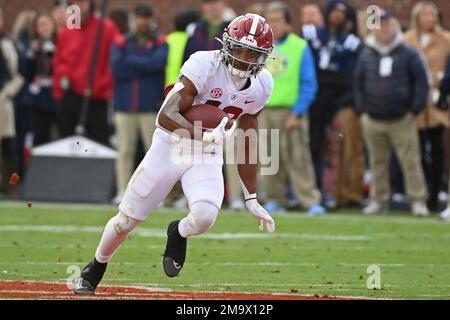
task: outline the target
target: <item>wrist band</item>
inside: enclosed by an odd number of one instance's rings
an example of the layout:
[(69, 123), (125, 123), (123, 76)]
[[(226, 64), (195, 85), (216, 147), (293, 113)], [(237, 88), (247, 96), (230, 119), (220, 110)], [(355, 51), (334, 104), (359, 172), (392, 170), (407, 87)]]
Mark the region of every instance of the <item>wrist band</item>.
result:
[(244, 195), (245, 202), (246, 201), (257, 199), (257, 194), (255, 193), (252, 194)]

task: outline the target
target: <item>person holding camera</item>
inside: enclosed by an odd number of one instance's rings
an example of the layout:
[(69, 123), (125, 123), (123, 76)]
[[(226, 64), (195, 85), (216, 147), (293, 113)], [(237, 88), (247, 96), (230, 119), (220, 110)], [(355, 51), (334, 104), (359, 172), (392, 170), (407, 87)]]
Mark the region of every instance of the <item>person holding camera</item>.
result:
[(35, 71), (36, 71), (32, 82), (28, 88), (30, 96), (30, 113), (31, 127), (33, 134), (33, 145), (38, 146), (52, 141), (51, 132), (53, 126), (57, 128), (57, 121), (56, 104), (52, 94), (52, 61), (55, 48), (56, 22), (51, 14), (46, 13), (42, 13), (36, 16), (33, 24), (35, 37), (32, 43), (32, 47), (34, 55)]
[[(118, 28), (110, 18), (104, 18), (105, 13), (104, 6), (100, 7), (101, 15), (97, 12), (98, 2), (93, 0), (72, 0), (71, 4), (79, 7), (80, 26), (74, 28), (67, 26), (58, 32), (56, 47), (53, 63), (53, 94), (58, 106), (58, 116), (60, 123), (60, 132), (62, 137), (68, 137), (78, 133), (83, 133), (87, 138), (107, 146), (110, 146), (110, 124), (108, 120), (109, 104), (113, 95), (113, 86), (114, 82), (109, 65), (110, 52), (116, 36), (120, 34)], [(77, 126), (80, 130), (76, 131)]]

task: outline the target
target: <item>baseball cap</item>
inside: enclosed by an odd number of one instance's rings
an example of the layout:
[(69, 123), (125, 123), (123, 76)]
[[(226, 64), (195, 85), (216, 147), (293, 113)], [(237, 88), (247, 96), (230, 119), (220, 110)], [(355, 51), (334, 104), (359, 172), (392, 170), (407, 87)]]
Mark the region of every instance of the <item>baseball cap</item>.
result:
[(379, 13), (380, 15), (380, 19), (388, 19), (395, 18), (394, 14), (390, 11), (383, 9), (381, 9)]

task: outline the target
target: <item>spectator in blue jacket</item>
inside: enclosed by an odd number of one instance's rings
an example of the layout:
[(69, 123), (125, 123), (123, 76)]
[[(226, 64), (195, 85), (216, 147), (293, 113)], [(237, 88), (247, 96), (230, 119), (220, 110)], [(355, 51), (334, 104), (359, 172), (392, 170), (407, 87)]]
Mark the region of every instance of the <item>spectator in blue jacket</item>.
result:
[(229, 22), (225, 18), (225, 4), (223, 0), (203, 0), (202, 6), (201, 8), (203, 17), (200, 21), (196, 23), (195, 27), (186, 45), (184, 56), (184, 62), (190, 57), (190, 55), (198, 51), (217, 50), (221, 49), (222, 45), (219, 41), (215, 39), (217, 37), (221, 39), (225, 28), (228, 26)]
[(150, 148), (152, 132), (155, 128), (155, 124), (157, 112), (163, 100), (163, 95), (168, 47), (164, 37), (160, 35), (154, 26), (153, 11), (148, 4), (140, 4), (134, 10), (135, 18), (134, 22), (136, 31), (117, 38), (111, 50), (110, 64), (115, 83), (114, 92), (114, 105), (119, 154), (116, 167), (117, 185), (118, 194), (112, 202), (119, 203), (134, 168), (134, 161), (139, 133), (146, 149)]
[(317, 27), (313, 25), (304, 25), (302, 29), (302, 36), (308, 40), (313, 52), (316, 64), (319, 89), (314, 105), (311, 107), (310, 118), (310, 129), (311, 151), (319, 187), (322, 187), (323, 158), (327, 130), (337, 111), (338, 107), (338, 102), (346, 93), (351, 92), (352, 74), (357, 58), (360, 41), (358, 37), (348, 32), (347, 24), (350, 19), (350, 8), (346, 1), (340, 0), (330, 0), (326, 6), (324, 12), (324, 18), (325, 26), (321, 27)]

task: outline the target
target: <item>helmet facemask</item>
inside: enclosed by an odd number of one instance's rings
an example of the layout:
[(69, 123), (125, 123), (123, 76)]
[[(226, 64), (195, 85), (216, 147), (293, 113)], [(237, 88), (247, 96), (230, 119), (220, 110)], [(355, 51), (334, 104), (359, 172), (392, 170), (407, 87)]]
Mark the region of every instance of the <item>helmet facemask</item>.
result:
[[(223, 42), (222, 40), (223, 47), (221, 50), (221, 60), (225, 65), (228, 69), (232, 76), (236, 76), (242, 78), (248, 78), (252, 76), (256, 76), (263, 68), (268, 57), (271, 51), (270, 49), (264, 49), (245, 43), (250, 41), (238, 41), (232, 38), (225, 32), (223, 35)], [(252, 61), (245, 61), (240, 59), (233, 55), (233, 49), (236, 48), (247, 49), (252, 51), (255, 55), (255, 59)]]

